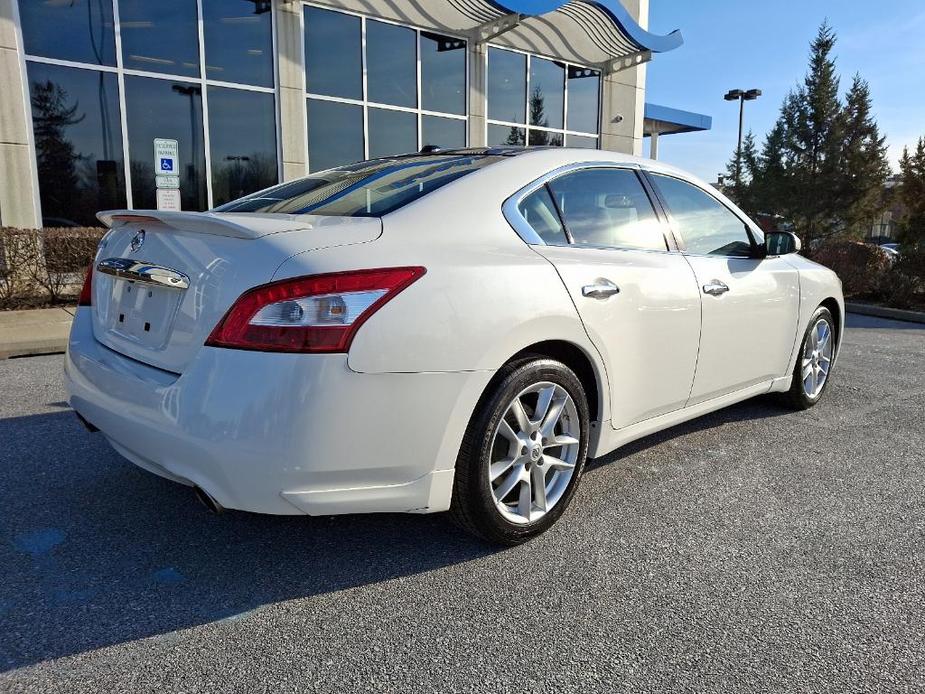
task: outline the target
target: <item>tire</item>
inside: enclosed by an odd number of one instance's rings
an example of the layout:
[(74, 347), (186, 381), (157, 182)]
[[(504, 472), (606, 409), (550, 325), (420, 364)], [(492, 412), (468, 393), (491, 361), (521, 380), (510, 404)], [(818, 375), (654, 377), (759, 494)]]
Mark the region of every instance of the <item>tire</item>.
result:
[[(478, 404), (463, 439), (457, 460), (450, 517), (457, 526), (492, 543), (508, 546), (520, 544), (542, 533), (554, 524), (566, 509), (577, 487), (586, 463), (590, 425), (587, 398), (580, 381), (568, 367), (558, 361), (533, 355), (503, 367)], [(537, 416), (542, 407), (546, 417)], [(539, 480), (544, 482), (541, 492)]]
[[(784, 405), (796, 410), (805, 410), (815, 405), (821, 398), (831, 379), (831, 371), (835, 361), (837, 336), (835, 330), (836, 324), (828, 308), (819, 307), (812, 316), (803, 337), (792, 377), (790, 389), (781, 395)], [(825, 346), (820, 350), (813, 350), (814, 332), (821, 323), (828, 327)], [(821, 386), (815, 381), (809, 383), (804, 377), (804, 371), (807, 367), (807, 358), (817, 380), (819, 376), (819, 369), (826, 368)], [(815, 338), (818, 347), (818, 332)]]

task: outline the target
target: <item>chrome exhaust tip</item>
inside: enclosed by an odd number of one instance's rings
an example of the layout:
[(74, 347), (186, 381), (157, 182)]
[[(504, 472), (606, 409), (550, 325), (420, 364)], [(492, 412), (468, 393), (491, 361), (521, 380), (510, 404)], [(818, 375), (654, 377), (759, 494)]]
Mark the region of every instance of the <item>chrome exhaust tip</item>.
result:
[(215, 499), (199, 486), (194, 486), (194, 492), (198, 500), (211, 512), (216, 515), (223, 513), (224, 509), (222, 505), (218, 503)]

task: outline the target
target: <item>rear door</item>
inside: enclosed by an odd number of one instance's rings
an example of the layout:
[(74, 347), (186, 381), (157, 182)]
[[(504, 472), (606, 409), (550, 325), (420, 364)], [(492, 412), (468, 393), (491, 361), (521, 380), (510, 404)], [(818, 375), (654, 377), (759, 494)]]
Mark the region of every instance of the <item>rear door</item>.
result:
[(690, 403), (694, 404), (785, 375), (796, 333), (799, 310), (799, 278), (797, 270), (782, 257), (762, 257), (763, 239), (758, 231), (711, 193), (690, 182), (666, 175), (648, 173), (649, 178), (666, 208), (675, 237), (696, 277), (703, 301), (700, 349)]
[(604, 360), (611, 388), (611, 422), (616, 429), (683, 407), (688, 397), (695, 371), (700, 323), (700, 298), (693, 272), (682, 256), (669, 248), (661, 223), (637, 173), (631, 169), (591, 166), (560, 175), (520, 197), (517, 211), (535, 233), (533, 248), (553, 263), (568, 290), (589, 335)]

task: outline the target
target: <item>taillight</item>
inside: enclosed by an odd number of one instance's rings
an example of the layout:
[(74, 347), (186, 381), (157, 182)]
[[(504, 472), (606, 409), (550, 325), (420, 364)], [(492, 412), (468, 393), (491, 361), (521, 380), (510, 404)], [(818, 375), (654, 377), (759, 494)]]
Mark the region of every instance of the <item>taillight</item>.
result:
[(256, 287), (241, 295), (211, 333), (205, 344), (211, 346), (262, 351), (313, 353), (347, 352), (354, 336), (361, 325), (382, 306), (425, 273), (424, 267), (401, 267), (343, 272), (287, 279)]
[(92, 306), (92, 288), (93, 266), (92, 261), (86, 275), (78, 300), (78, 306)]

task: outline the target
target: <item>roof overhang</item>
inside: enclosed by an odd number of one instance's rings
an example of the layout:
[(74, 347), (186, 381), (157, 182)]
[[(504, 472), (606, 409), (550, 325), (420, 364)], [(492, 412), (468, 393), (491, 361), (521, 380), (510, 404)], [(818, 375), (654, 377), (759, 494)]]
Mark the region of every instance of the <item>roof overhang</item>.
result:
[(646, 102), (644, 112), (644, 136), (650, 136), (654, 133), (662, 135), (693, 132), (710, 130), (712, 126), (712, 117), (707, 115), (659, 105)]
[(653, 34), (642, 28), (619, 0), (446, 0), (439, 2), (423, 0), (316, 0), (319, 4), (350, 9), (396, 21), (453, 33), (470, 35), (475, 41), (484, 41), (588, 66), (616, 69), (644, 62), (651, 54), (673, 50), (684, 43), (680, 31), (676, 30), (664, 36)]

